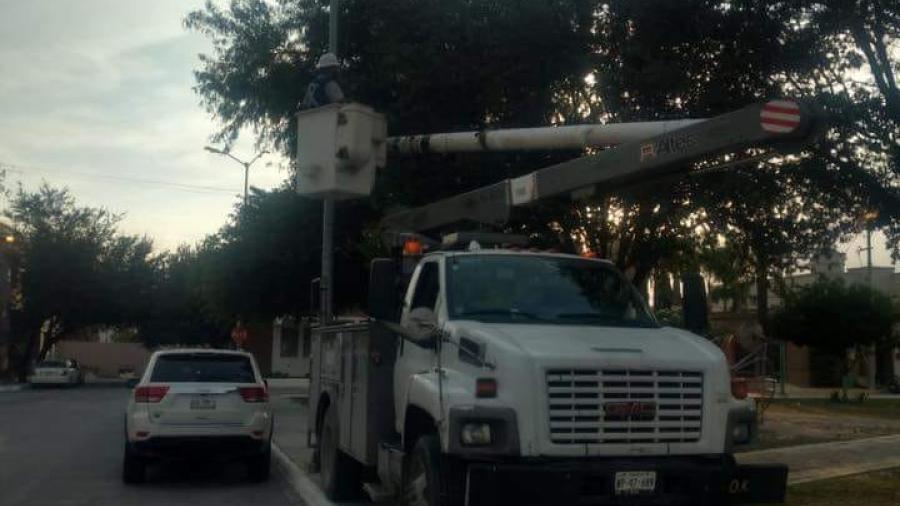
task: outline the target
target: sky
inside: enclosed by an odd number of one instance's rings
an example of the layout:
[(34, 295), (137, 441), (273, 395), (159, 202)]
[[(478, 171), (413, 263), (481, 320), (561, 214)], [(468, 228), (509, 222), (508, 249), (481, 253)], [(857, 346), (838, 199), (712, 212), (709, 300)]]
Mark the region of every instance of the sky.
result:
[[(201, 0), (0, 0), (0, 165), (7, 169), (7, 184), (19, 182), (32, 190), (44, 181), (54, 186), (67, 186), (82, 205), (102, 207), (125, 215), (120, 228), (126, 233), (150, 236), (158, 250), (171, 249), (183, 243), (193, 244), (219, 228), (240, 198), (243, 186), (243, 168), (231, 160), (202, 150), (217, 127), (192, 89), (199, 54), (212, 48), (205, 38), (182, 28), (183, 16), (202, 5)], [(277, 186), (287, 177), (281, 158), (268, 154), (251, 169), (250, 185), (268, 189)], [(865, 265), (862, 237), (836, 247), (847, 255), (847, 267)], [(882, 234), (874, 234), (874, 265), (891, 265)], [(242, 135), (231, 152), (246, 159), (254, 155), (252, 135)]]
[[(201, 35), (186, 31), (181, 24), (186, 13), (201, 6), (203, 1), (171, 0), (0, 0), (0, 165), (7, 169), (7, 184), (19, 182), (31, 190), (44, 181), (52, 185), (69, 187), (80, 204), (102, 207), (125, 215), (121, 227), (124, 232), (150, 236), (159, 250), (197, 241), (220, 228), (243, 192), (243, 168), (232, 160), (203, 151), (217, 125), (201, 105), (192, 88), (199, 55), (212, 47)], [(287, 176), (276, 157), (268, 155), (251, 168), (250, 184), (262, 188), (277, 187)], [(244, 159), (253, 157), (252, 136), (243, 135), (231, 152)]]

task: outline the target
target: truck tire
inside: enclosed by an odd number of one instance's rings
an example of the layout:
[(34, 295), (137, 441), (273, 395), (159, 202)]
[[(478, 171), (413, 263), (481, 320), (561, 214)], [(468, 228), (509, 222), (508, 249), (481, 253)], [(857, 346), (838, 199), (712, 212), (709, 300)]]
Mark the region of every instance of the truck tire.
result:
[(135, 454), (128, 443), (126, 443), (124, 454), (122, 476), (123, 482), (127, 484), (138, 484), (145, 482), (146, 470), (146, 463), (141, 457)]
[(403, 478), (402, 503), (406, 506), (452, 506), (463, 504), (463, 484), (461, 478), (462, 474), (452, 457), (442, 456), (438, 436), (430, 434), (419, 438), (407, 458)]
[(338, 417), (335, 409), (328, 408), (318, 437), (323, 490), (328, 498), (335, 501), (353, 499), (359, 496), (361, 472), (361, 465), (339, 449), (340, 434)]

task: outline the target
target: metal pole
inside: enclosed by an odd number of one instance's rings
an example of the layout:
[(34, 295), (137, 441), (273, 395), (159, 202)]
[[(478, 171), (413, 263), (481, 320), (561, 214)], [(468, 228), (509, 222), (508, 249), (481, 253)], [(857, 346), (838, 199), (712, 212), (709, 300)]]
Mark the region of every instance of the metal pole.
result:
[(681, 120), (627, 123), (567, 125), (555, 127), (522, 128), (489, 130), (390, 137), (387, 141), (388, 150), (394, 154), (482, 152), (489, 151), (583, 149), (589, 147), (613, 146), (628, 142), (642, 140), (673, 131), (705, 121), (704, 119)]
[(780, 382), (780, 393), (782, 396), (786, 396), (786, 391), (785, 387), (787, 378), (787, 371), (786, 362), (787, 358), (786, 347), (786, 342), (782, 341), (779, 342)]
[(872, 270), (873, 266), (872, 255), (872, 228), (871, 221), (867, 224), (866, 235), (867, 265), (867, 280), (870, 287), (872, 283)]
[[(333, 263), (333, 235), (335, 204), (333, 197), (327, 195), (323, 200), (322, 252), (320, 286), (321, 322), (326, 325), (332, 321), (332, 303), (333, 291), (332, 287)], [(329, 33), (329, 51), (337, 57), (338, 53), (338, 20), (339, 0), (330, 0)]]
[(338, 22), (339, 0), (331, 0), (330, 3), (329, 32), (329, 51), (336, 56), (338, 56)]
[[(877, 378), (877, 349), (876, 345), (871, 345), (868, 349), (868, 361), (867, 380), (869, 389), (874, 389)], [(872, 276), (872, 220), (868, 218), (866, 226), (867, 274), (867, 284), (871, 290), (873, 281)]]
[(243, 201), (243, 205), (245, 208), (247, 204), (248, 194), (248, 183), (250, 163), (244, 163), (245, 173), (244, 186)]

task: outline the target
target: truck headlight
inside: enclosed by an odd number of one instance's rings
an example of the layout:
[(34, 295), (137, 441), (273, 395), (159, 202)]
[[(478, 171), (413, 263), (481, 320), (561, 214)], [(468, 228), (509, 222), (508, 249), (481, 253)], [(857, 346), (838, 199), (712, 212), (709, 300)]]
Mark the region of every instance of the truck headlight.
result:
[(461, 433), (461, 441), (463, 445), (470, 446), (483, 446), (490, 445), (492, 441), (492, 437), (490, 424), (485, 422), (470, 422), (463, 425)]

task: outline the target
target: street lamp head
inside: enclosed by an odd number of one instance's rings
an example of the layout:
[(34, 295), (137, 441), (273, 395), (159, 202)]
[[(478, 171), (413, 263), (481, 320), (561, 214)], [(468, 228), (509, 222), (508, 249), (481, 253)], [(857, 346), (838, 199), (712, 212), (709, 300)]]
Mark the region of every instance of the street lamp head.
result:
[(209, 146), (205, 146), (203, 149), (212, 153), (221, 154), (225, 154), (227, 153), (223, 151), (217, 148), (216, 148)]

